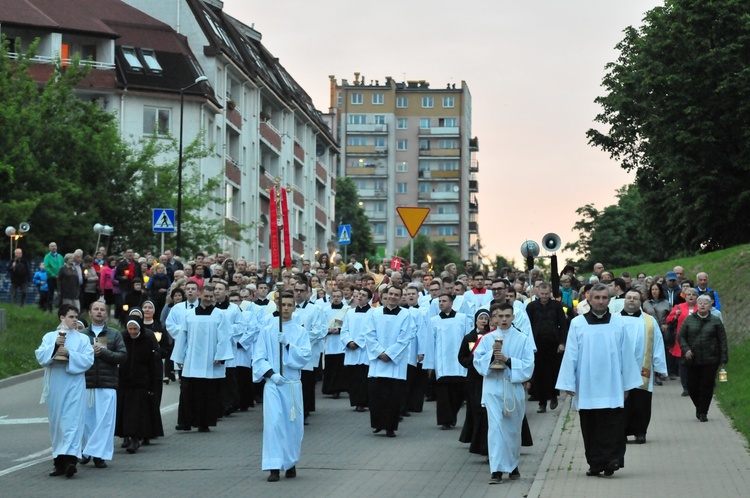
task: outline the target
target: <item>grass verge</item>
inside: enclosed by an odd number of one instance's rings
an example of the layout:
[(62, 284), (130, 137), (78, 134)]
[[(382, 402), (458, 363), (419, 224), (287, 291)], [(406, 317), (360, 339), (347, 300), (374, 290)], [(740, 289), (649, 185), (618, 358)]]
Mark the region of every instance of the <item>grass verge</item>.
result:
[(46, 313), (33, 306), (20, 307), (4, 303), (0, 308), (5, 310), (7, 329), (0, 331), (0, 379), (16, 375), (40, 368), (35, 356), (35, 351), (39, 346), (45, 333), (56, 329), (60, 322), (54, 313)]

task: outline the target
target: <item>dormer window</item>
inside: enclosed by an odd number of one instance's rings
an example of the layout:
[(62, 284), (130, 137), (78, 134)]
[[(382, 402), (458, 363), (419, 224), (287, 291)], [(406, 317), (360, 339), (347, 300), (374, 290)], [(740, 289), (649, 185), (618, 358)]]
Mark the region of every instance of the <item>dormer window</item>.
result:
[(123, 46), (122, 49), (125, 60), (129, 67), (127, 68), (131, 71), (138, 72), (143, 72), (143, 65), (137, 55), (136, 50), (134, 47)]
[(145, 48), (141, 48), (140, 51), (147, 68), (149, 72), (157, 74), (161, 74), (163, 70), (156, 57), (154, 49)]

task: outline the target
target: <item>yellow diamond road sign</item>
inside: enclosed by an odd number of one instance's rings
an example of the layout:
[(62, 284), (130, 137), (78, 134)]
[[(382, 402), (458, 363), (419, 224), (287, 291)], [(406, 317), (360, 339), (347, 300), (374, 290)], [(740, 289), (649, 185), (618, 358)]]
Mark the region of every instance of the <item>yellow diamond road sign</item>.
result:
[(416, 207), (398, 207), (397, 211), (407, 230), (412, 238), (415, 238), (421, 226), (430, 212), (430, 208)]

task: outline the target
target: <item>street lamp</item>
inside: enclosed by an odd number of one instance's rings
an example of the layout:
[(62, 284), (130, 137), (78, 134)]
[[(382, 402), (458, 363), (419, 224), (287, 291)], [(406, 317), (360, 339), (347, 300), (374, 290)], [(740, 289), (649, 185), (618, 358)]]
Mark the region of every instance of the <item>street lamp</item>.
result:
[(180, 115), (179, 138), (178, 165), (178, 194), (177, 217), (177, 241), (176, 254), (181, 256), (181, 238), (182, 232), (181, 228), (182, 216), (182, 188), (183, 166), (183, 132), (184, 96), (184, 92), (189, 89), (203, 82), (208, 81), (208, 79), (205, 75), (201, 75), (191, 84), (186, 87), (180, 89)]
[(104, 225), (97, 223), (93, 226), (93, 230), (98, 236), (96, 246), (94, 251), (94, 255), (99, 248), (100, 241), (102, 235), (109, 236), (113, 233), (114, 228), (108, 225)]

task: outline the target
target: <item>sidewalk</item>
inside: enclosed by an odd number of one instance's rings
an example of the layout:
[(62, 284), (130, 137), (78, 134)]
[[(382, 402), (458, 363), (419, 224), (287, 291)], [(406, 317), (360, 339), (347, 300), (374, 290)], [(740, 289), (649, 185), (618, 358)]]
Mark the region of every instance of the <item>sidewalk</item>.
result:
[(711, 406), (707, 423), (701, 423), (694, 416), (695, 411), (690, 398), (681, 396), (682, 389), (678, 380), (672, 380), (654, 388), (652, 417), (646, 445), (628, 444), (625, 459), (626, 466), (611, 477), (588, 477), (584, 474), (588, 468), (585, 458), (578, 413), (570, 407), (570, 398), (560, 405), (563, 409), (551, 441), (528, 496), (557, 498), (590, 496), (603, 497), (637, 496), (642, 497), (686, 496), (722, 496), (733, 497), (750, 496), (750, 459), (744, 438), (731, 427), (730, 421), (722, 414), (715, 399)]

